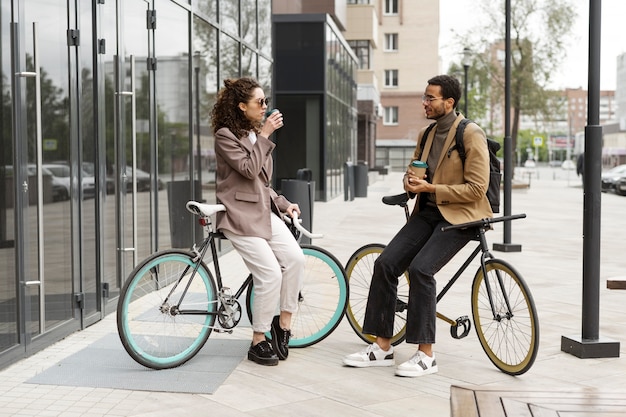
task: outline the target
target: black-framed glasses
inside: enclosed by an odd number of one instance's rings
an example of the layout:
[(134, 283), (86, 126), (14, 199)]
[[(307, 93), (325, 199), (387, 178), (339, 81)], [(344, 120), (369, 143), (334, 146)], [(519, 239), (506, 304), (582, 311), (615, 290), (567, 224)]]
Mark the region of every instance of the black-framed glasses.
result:
[(264, 104), (267, 105), (268, 105), (270, 101), (270, 98), (268, 97), (264, 97), (266, 98), (259, 98), (252, 101), (256, 101), (261, 108)]
[(443, 97), (436, 97), (424, 95), (421, 98), (423, 103), (430, 103), (438, 99), (443, 99)]

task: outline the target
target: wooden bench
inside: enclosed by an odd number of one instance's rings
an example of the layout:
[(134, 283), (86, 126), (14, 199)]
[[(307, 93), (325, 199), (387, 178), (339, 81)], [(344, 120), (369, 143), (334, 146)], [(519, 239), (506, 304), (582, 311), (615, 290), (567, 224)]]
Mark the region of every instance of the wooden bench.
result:
[(556, 391), (538, 388), (534, 390), (512, 390), (493, 388), (451, 386), (451, 417), (557, 417), (565, 415), (571, 416), (600, 417), (624, 415), (626, 411), (626, 392), (609, 393), (590, 388), (565, 388)]
[(622, 290), (626, 289), (626, 278), (622, 278), (624, 279), (611, 279), (607, 280), (607, 288), (610, 289), (615, 289)]

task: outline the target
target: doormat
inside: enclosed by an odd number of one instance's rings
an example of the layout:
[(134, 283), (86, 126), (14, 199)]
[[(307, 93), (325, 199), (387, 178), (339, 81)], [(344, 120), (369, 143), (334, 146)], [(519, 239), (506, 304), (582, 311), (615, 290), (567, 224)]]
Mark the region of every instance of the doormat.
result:
[(32, 384), (72, 386), (181, 393), (213, 394), (247, 354), (250, 340), (218, 338), (210, 338), (198, 354), (188, 362), (176, 368), (163, 370), (153, 370), (136, 363), (125, 351), (117, 334), (108, 334), (87, 347), (64, 359), (27, 381)]

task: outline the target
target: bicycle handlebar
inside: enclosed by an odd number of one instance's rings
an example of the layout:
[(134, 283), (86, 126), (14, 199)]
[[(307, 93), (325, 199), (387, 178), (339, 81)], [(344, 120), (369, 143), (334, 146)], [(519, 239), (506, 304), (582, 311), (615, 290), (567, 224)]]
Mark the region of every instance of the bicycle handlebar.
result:
[(480, 220), (454, 225), (445, 226), (440, 229), (445, 232), (445, 231), (457, 229), (464, 229), (474, 227), (486, 227), (494, 223), (524, 218), (527, 216), (523, 213), (521, 214), (511, 215), (507, 216), (503, 216), (495, 218), (485, 218)]
[(301, 233), (306, 237), (311, 239), (318, 238), (322, 238), (324, 234), (316, 234), (309, 231), (303, 227), (301, 223), (303, 219), (297, 218), (293, 218), (286, 214), (283, 217), (284, 221), (294, 225), (299, 232)]

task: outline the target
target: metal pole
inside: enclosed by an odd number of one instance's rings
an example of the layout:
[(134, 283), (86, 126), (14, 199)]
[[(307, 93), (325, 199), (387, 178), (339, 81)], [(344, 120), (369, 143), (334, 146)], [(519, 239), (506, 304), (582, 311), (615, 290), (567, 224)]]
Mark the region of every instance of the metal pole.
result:
[(599, 124), (600, 70), (600, 61), (601, 39), (600, 35), (601, 21), (601, 0), (592, 1), (590, 4), (588, 102), (587, 125), (585, 129), (585, 163), (584, 188), (583, 236), (583, 278), (582, 335), (583, 339), (599, 339), (599, 291), (600, 257), (601, 195), (602, 128)]
[(464, 116), (468, 118), (468, 72), (469, 66), (466, 64), (463, 65), (464, 69)]
[(466, 46), (463, 50), (463, 54), (462, 63), (464, 70), (464, 116), (468, 118), (468, 87), (469, 83), (468, 78), (468, 73), (469, 67), (471, 63), (472, 57), (472, 51)]
[[(511, 0), (506, 0), (505, 5), (505, 104), (505, 113), (504, 118), (505, 122), (504, 153), (504, 188), (503, 192), (504, 208), (504, 215), (511, 215), (511, 209), (512, 183), (513, 166), (511, 128), (510, 118), (511, 108)], [(511, 221), (505, 221), (503, 225), (503, 244), (495, 243), (492, 249), (507, 252), (517, 252), (521, 251), (521, 245), (511, 243)]]
[(590, 0), (589, 27), (589, 53), (588, 106), (587, 125), (585, 129), (585, 150), (584, 154), (585, 172), (583, 183), (584, 192), (583, 229), (582, 337), (562, 337), (561, 350), (572, 354), (580, 358), (619, 357), (619, 343), (608, 339), (601, 340), (599, 336), (599, 304), (600, 270), (601, 180), (602, 128), (599, 124), (600, 86), (601, 11), (601, 0)]

